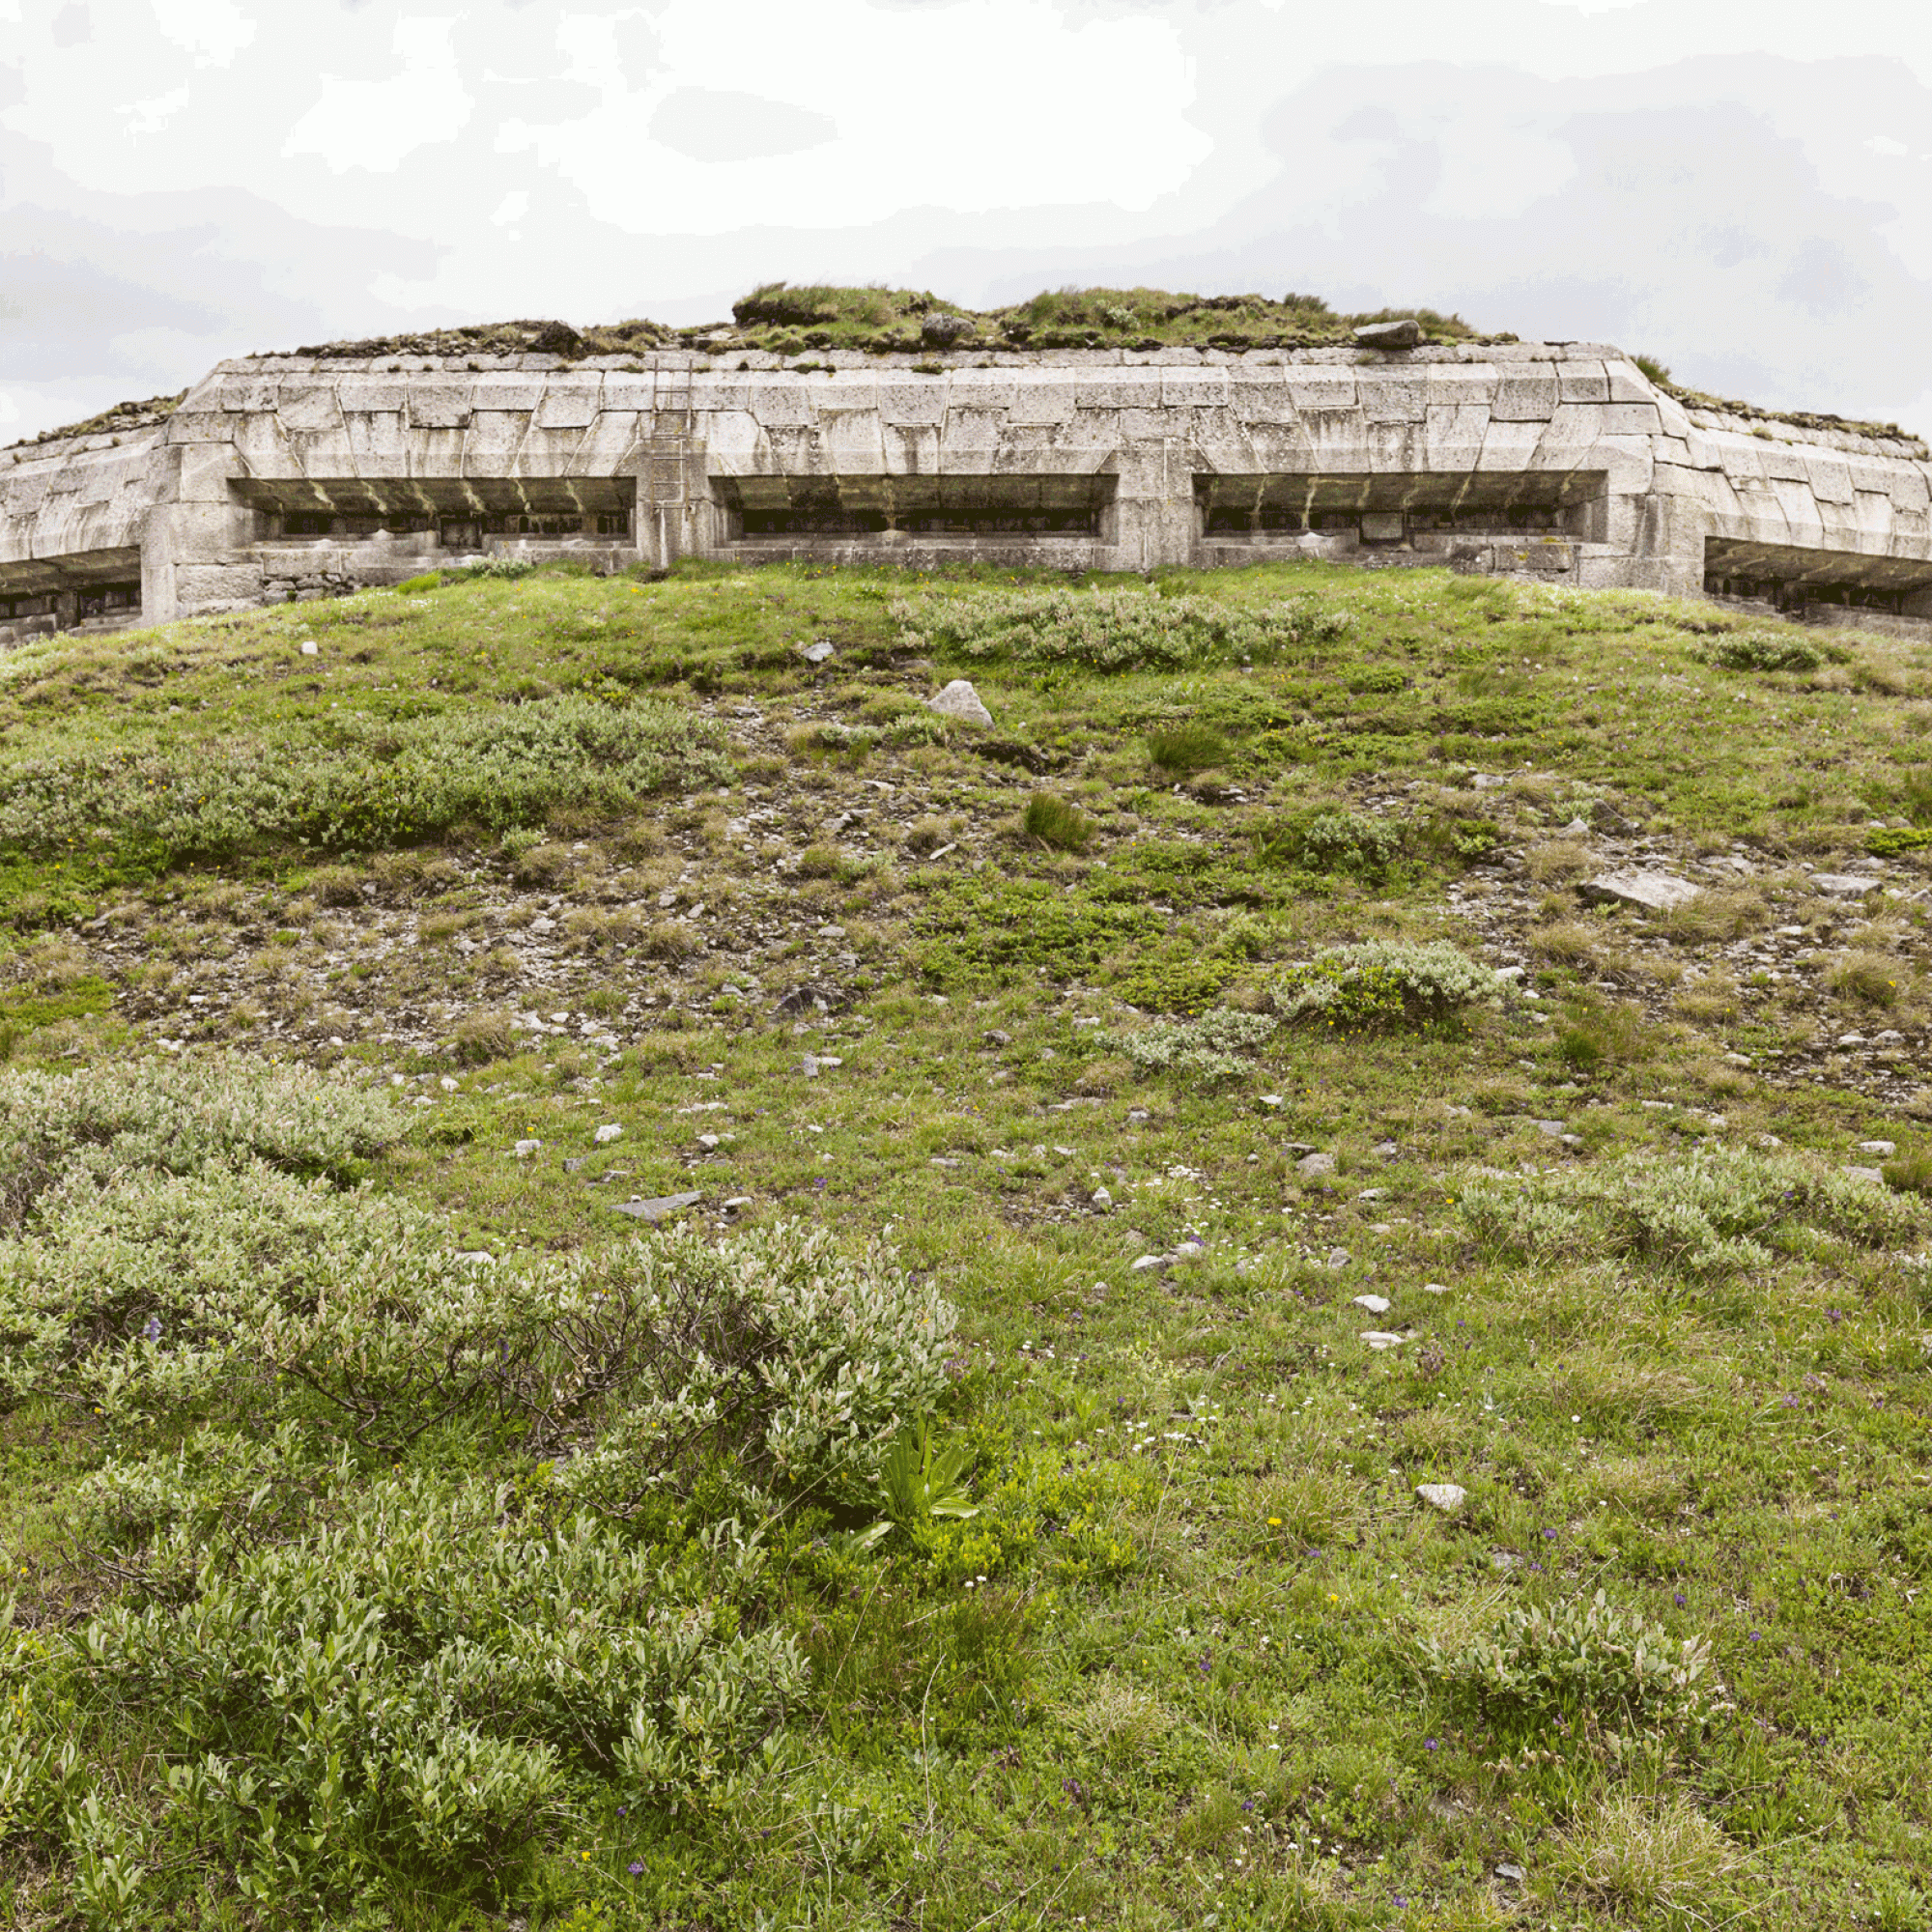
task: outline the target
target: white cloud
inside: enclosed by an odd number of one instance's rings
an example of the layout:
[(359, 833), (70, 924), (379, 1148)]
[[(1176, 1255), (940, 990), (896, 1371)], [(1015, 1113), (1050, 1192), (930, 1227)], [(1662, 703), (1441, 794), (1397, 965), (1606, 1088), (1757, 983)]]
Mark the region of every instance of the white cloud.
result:
[(152, 9), (163, 33), (196, 56), (197, 65), (228, 66), (237, 52), (256, 40), (257, 24), (232, 0), (151, 0)]
[(489, 218), (497, 227), (508, 227), (520, 220), (528, 213), (532, 198), (527, 190), (519, 189), (506, 193)]
[[(578, 16), (564, 21), (558, 37), (574, 57), (573, 77), (594, 79), (605, 99), (586, 115), (551, 125), (506, 120), (497, 142), (504, 153), (530, 153), (583, 193), (599, 218), (628, 230), (715, 235), (756, 222), (821, 228), (884, 218), (914, 206), (971, 213), (1088, 203), (1141, 211), (1182, 187), (1213, 144), (1187, 117), (1194, 96), (1193, 64), (1178, 27), (1151, 14), (1071, 23), (1048, 0), (964, 0), (913, 13), (881, 11), (857, 0), (770, 10), (752, 32), (742, 14), (705, 0), (669, 0), (656, 19), (663, 64), (636, 88), (609, 51), (613, 22)], [(802, 115), (835, 124), (842, 138), (783, 155), (746, 153), (749, 128), (722, 150), (743, 158), (698, 158), (651, 138), (652, 116), (679, 90), (765, 99), (789, 127)]]
[(1865, 141), (1864, 146), (1874, 153), (1890, 157), (1904, 157), (1912, 152), (1906, 143), (1886, 135), (1873, 135)]
[(123, 110), (125, 132), (130, 136), (141, 136), (162, 131), (191, 99), (191, 89), (184, 84), (164, 94), (128, 103)]
[(282, 152), (286, 156), (317, 155), (337, 174), (353, 168), (375, 173), (393, 173), (405, 156), (424, 146), (455, 140), (469, 120), (474, 103), (463, 81), (451, 43), (452, 18), (413, 17), (397, 22), (392, 49), (402, 65), (399, 72), (374, 82), (325, 76), (320, 99), (290, 132)]

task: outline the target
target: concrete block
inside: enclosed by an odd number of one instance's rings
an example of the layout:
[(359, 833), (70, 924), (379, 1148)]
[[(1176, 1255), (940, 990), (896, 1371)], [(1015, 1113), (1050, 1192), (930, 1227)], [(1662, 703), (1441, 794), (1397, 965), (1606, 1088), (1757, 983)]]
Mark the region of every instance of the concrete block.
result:
[(464, 462), (467, 443), (466, 430), (461, 427), (414, 430), (411, 435), (409, 475), (421, 478), (456, 478), (465, 475)]
[[(335, 384), (285, 380), (278, 385), (276, 412), (284, 429), (292, 434), (327, 430), (340, 426), (341, 415)], [(170, 424), (171, 439), (174, 425), (182, 418), (180, 411)]]
[(522, 477), (560, 477), (570, 474), (573, 456), (581, 444), (582, 433), (577, 431), (545, 429), (532, 422), (518, 446), (510, 473)]
[(437, 383), (412, 385), (407, 398), (407, 417), (412, 427), (422, 429), (456, 429), (468, 423), (471, 411), (471, 393), (468, 384)]
[(345, 413), (345, 427), (355, 463), (355, 475), (404, 475), (409, 473), (409, 444), (403, 429), (400, 412), (376, 413), (355, 412)]
[(1788, 528), (1794, 532), (1822, 530), (1823, 519), (1819, 503), (1808, 483), (1775, 477), (1772, 481), (1774, 495)]
[(231, 412), (254, 412), (273, 410), (276, 406), (278, 384), (274, 377), (264, 374), (225, 376), (213, 385), (208, 405)]
[(1854, 496), (1849, 466), (1840, 458), (1818, 455), (1809, 458), (1806, 463), (1807, 477), (1814, 495), (1821, 502), (1849, 503)]
[(1500, 422), (1547, 421), (1554, 412), (1559, 401), (1557, 379), (1547, 368), (1504, 371), (1491, 408), (1492, 419)]
[(1485, 434), (1477, 469), (1492, 471), (1519, 471), (1528, 469), (1546, 426), (1542, 420), (1500, 420), (1492, 417)]
[(764, 424), (776, 474), (820, 476), (834, 473), (825, 446), (823, 431), (816, 422), (807, 425), (775, 425), (768, 422)]
[(941, 465), (940, 430), (936, 424), (882, 421), (881, 437), (884, 453), (884, 466), (888, 473), (912, 476), (939, 474)]
[(1295, 367), (1289, 371), (1288, 387), (1297, 410), (1304, 412), (1353, 410), (1357, 403), (1356, 377), (1353, 369), (1310, 369)]
[(1164, 368), (1161, 372), (1161, 407), (1166, 408), (1226, 407), (1229, 399), (1230, 381), (1226, 367)]
[(835, 474), (877, 474), (885, 469), (881, 424), (876, 411), (842, 411), (822, 415), (820, 423), (827, 459)]
[(995, 411), (1003, 414), (1012, 409), (1018, 379), (1013, 369), (1002, 367), (988, 368), (970, 367), (951, 369), (948, 378), (948, 418), (956, 410)]
[(1605, 371), (1608, 392), (1607, 399), (1611, 404), (1655, 404), (1660, 393), (1629, 359), (1605, 359)]
[(1071, 381), (1035, 378), (1016, 383), (1008, 417), (1013, 424), (1045, 424), (1067, 422), (1075, 414), (1074, 384)]
[(602, 406), (606, 411), (648, 412), (656, 407), (656, 378), (650, 373), (611, 372), (605, 374), (602, 384)]
[(878, 385), (870, 371), (840, 371), (829, 376), (820, 375), (814, 378), (810, 393), (813, 407), (821, 417), (850, 412), (860, 412), (876, 415), (878, 408)]
[(577, 384), (568, 387), (549, 386), (531, 415), (534, 426), (545, 430), (587, 429), (599, 413), (601, 399), (601, 385)]
[(1605, 407), (1604, 425), (1605, 435), (1656, 435), (1662, 431), (1661, 419), (1656, 406), (1651, 403), (1622, 403), (1614, 401)]
[(574, 448), (569, 461), (569, 473), (574, 476), (610, 476), (625, 472), (635, 466), (640, 445), (639, 417), (636, 412), (601, 412)]
[(1162, 402), (1160, 370), (1141, 367), (1083, 371), (1074, 381), (1075, 408), (1116, 411), (1131, 408), (1157, 409)]
[(815, 424), (818, 416), (800, 378), (781, 378), (755, 384), (752, 394), (752, 411), (768, 429), (792, 428)]
[(997, 437), (980, 443), (971, 443), (943, 440), (939, 445), (937, 473), (944, 475), (985, 475), (993, 473), (999, 450)]
[(1368, 468), (1378, 473), (1405, 474), (1426, 469), (1427, 427), (1424, 422), (1385, 422), (1370, 424), (1364, 450)]
[(990, 449), (996, 446), (1008, 413), (1004, 409), (963, 407), (956, 404), (949, 408), (942, 430), (942, 447), (946, 450)]
[(1426, 466), (1432, 469), (1455, 469), (1472, 468), (1479, 458), (1490, 422), (1488, 407), (1432, 406), (1427, 412), (1423, 444)]
[(882, 422), (892, 425), (920, 426), (937, 426), (945, 420), (949, 384), (939, 380), (899, 373), (881, 375), (877, 383), (878, 408)]
[(1564, 404), (1586, 404), (1608, 402), (1609, 386), (1602, 360), (1566, 361), (1557, 366), (1559, 401)]
[(1423, 422), (1430, 403), (1434, 400), (1422, 372), (1364, 370), (1357, 380), (1358, 405), (1367, 422)]
[(339, 426), (331, 430), (288, 433), (288, 445), (301, 475), (322, 478), (353, 477), (356, 474), (353, 445), (346, 428)]
[(479, 408), (474, 412), (465, 435), (464, 475), (487, 475), (493, 464), (508, 465), (528, 435), (531, 423), (531, 412)]
[(543, 399), (548, 386), (541, 379), (502, 370), (486, 370), (469, 377), (472, 409), (477, 412), (519, 413), (533, 412)]
[(345, 376), (336, 384), (338, 408), (344, 412), (401, 412), (406, 406), (409, 384), (401, 376)]
[(170, 444), (204, 443), (228, 443), (232, 439), (238, 422), (247, 419), (217, 411), (188, 412), (179, 410), (167, 422), (167, 439)]
[(227, 504), (231, 499), (229, 483), (237, 469), (233, 447), (209, 444), (185, 446), (181, 452), (177, 474), (177, 500)]

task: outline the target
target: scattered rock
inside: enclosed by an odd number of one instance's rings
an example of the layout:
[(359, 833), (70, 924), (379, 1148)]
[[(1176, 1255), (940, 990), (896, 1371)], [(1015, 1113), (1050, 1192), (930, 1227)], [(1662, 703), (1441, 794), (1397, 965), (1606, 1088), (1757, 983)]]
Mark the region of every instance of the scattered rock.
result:
[(1437, 1295), (1446, 1294), (1452, 1292), (1449, 1285), (1432, 1282), (1423, 1284), (1423, 1292)]
[(1854, 1031), (1838, 1037), (1834, 1044), (1840, 1048), (1855, 1048), (1866, 1044), (1864, 1036)]
[(714, 1133), (705, 1133), (696, 1136), (696, 1144), (707, 1151), (715, 1151), (721, 1144), (720, 1136)]
[(1350, 1260), (1350, 1252), (1345, 1248), (1337, 1247), (1330, 1250), (1325, 1258), (1325, 1265), (1332, 1270), (1338, 1270), (1347, 1266)]
[(971, 317), (941, 310), (927, 313), (921, 323), (921, 341), (925, 347), (946, 349), (977, 334), (977, 325)]
[(945, 686), (939, 693), (925, 700), (926, 707), (937, 714), (980, 726), (990, 726), (994, 722), (970, 680), (956, 679)]
[(820, 1066), (819, 1058), (810, 1052), (802, 1057), (801, 1069), (806, 1078), (814, 1079), (818, 1077)]
[(1306, 1179), (1318, 1179), (1333, 1174), (1336, 1169), (1336, 1156), (1330, 1151), (1312, 1151), (1303, 1156), (1295, 1162), (1296, 1172)]
[(1365, 1293), (1352, 1297), (1353, 1304), (1362, 1308), (1369, 1313), (1378, 1315), (1387, 1313), (1392, 1305), (1387, 1297), (1372, 1293)]
[(1848, 1176), (1874, 1183), (1883, 1184), (1884, 1177), (1881, 1169), (1875, 1167), (1847, 1164), (1843, 1170)]
[(541, 1151), (545, 1143), (537, 1139), (523, 1139), (515, 1143), (513, 1150), (513, 1156), (520, 1159), (526, 1158)]
[(1401, 1347), (1406, 1338), (1402, 1334), (1384, 1331), (1362, 1331), (1357, 1338), (1374, 1350), (1385, 1350)]
[(583, 1156), (565, 1157), (562, 1164), (565, 1173), (575, 1173), (581, 1171), (587, 1163), (587, 1158)]
[(1896, 1144), (1889, 1140), (1876, 1139), (1858, 1143), (1858, 1151), (1889, 1159), (1896, 1153)]
[(1284, 1103), (1284, 1096), (1277, 1094), (1261, 1094), (1259, 1098), (1259, 1105), (1271, 1110), (1280, 1108)]
[(305, 657), (314, 657), (319, 655), (319, 646), (317, 642), (311, 639), (302, 641), (299, 646), (299, 653)]
[(1130, 1264), (1130, 1271), (1135, 1272), (1164, 1268), (1171, 1264), (1171, 1258), (1165, 1255), (1146, 1254), (1138, 1258)]
[(805, 662), (813, 666), (821, 665), (831, 659), (835, 653), (835, 648), (829, 639), (820, 639), (809, 645), (804, 647), (800, 653)]
[(689, 1192), (667, 1197), (645, 1199), (634, 1198), (625, 1202), (612, 1204), (614, 1210), (654, 1225), (670, 1214), (682, 1211), (698, 1204), (703, 1199), (700, 1192)]
[(1416, 1486), (1415, 1493), (1426, 1504), (1445, 1514), (1456, 1514), (1466, 1499), (1466, 1491), (1461, 1486), (1448, 1483), (1432, 1483)]
[(1417, 347), (1423, 339), (1419, 322), (1409, 317), (1387, 322), (1365, 325), (1354, 329), (1354, 339), (1361, 347), (1381, 351), (1406, 351)]
[(737, 1196), (726, 1199), (723, 1204), (723, 1210), (728, 1214), (734, 1214), (752, 1207), (753, 1203), (752, 1196)]
[(1503, 1549), (1494, 1549), (1490, 1552), (1490, 1562), (1492, 1569), (1500, 1573), (1514, 1572), (1521, 1567), (1523, 1560), (1520, 1554), (1514, 1551)]
[(1604, 874), (1583, 883), (1577, 891), (1590, 903), (1621, 903), (1664, 913), (1684, 906), (1701, 895), (1702, 889), (1693, 883), (1661, 872), (1627, 870)]
[(1831, 895), (1859, 896), (1881, 889), (1882, 880), (1873, 875), (1818, 873), (1813, 875), (1810, 882), (1817, 891)]
[(1563, 1139), (1567, 1134), (1567, 1124), (1561, 1121), (1537, 1120), (1533, 1123), (1538, 1131), (1550, 1138)]
[(1523, 1868), (1514, 1863), (1505, 1862), (1498, 1864), (1495, 1868), (1496, 1875), (1511, 1883), (1520, 1885), (1523, 1883), (1526, 1875)]
[(606, 1123), (597, 1127), (593, 1136), (595, 1143), (602, 1145), (612, 1142), (620, 1138), (623, 1132), (621, 1125), (614, 1123)]
[(1562, 828), (1562, 836), (1572, 838), (1587, 837), (1592, 829), (1587, 822), (1580, 817), (1576, 817)]
[(1113, 1198), (1110, 1191), (1104, 1186), (1094, 1189), (1089, 1199), (1096, 1210), (1103, 1212), (1109, 1211), (1113, 1205)]

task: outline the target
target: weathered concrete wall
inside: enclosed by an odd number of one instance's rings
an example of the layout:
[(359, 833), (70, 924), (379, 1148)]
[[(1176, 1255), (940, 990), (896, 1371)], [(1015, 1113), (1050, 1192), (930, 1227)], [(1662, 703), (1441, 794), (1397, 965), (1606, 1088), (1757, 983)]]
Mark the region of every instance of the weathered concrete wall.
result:
[(458, 554), (576, 555), (606, 569), (686, 554), (938, 562), (956, 555), (1109, 571), (1245, 561), (1304, 551), (1558, 576), (1578, 583), (1699, 591), (1718, 558), (1738, 579), (1871, 583), (1892, 600), (1932, 593), (1932, 471), (1919, 445), (1689, 412), (1607, 346), (1519, 344), (1378, 351), (956, 353), (924, 360), (832, 353), (806, 370), (755, 355), (724, 368), (683, 352), (568, 363), (547, 356), (346, 363), (280, 356), (219, 365), (159, 429), (0, 451), (0, 598), (105, 579), (138, 552), (142, 615), (149, 621), (400, 580)]

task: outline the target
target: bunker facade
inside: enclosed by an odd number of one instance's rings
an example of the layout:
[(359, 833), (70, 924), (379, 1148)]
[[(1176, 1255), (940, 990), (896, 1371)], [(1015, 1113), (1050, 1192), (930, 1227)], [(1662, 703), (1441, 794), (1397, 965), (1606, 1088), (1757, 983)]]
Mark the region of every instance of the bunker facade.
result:
[(112, 629), (394, 582), (442, 564), (500, 556), (665, 567), (680, 556), (935, 565), (953, 559), (1112, 572), (1234, 564), (1308, 554), (1383, 564), (1425, 562), (1576, 583), (1763, 598), (1795, 612), (1887, 624), (1932, 620), (1932, 466), (1918, 440), (1686, 407), (1607, 345), (1517, 343), (1228, 352), (1185, 348), (880, 355), (832, 351), (810, 362), (667, 351), (614, 357), (260, 357), (218, 364), (163, 421), (0, 449), (0, 644), (54, 630)]

